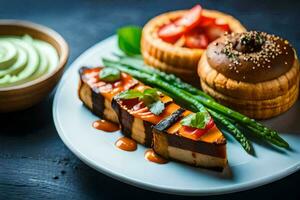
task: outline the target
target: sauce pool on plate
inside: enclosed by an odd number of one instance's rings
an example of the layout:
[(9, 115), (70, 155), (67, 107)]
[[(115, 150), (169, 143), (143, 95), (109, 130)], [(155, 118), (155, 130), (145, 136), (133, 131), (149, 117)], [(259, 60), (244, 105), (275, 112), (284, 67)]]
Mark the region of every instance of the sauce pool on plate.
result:
[(100, 120), (96, 120), (98, 121), (93, 122), (92, 126), (96, 129), (108, 132), (112, 132), (116, 131), (120, 129), (119, 127), (120, 126), (116, 124), (102, 119)]
[(135, 151), (137, 148), (137, 143), (133, 140), (129, 138), (125, 137), (122, 137), (118, 139), (115, 144), (117, 148), (118, 146), (118, 148), (123, 150), (126, 151)]
[(168, 160), (167, 160), (163, 158), (157, 154), (155, 153), (153, 149), (150, 149), (146, 151), (145, 154), (145, 159), (146, 159), (151, 162), (153, 162), (159, 164), (164, 164), (168, 163)]

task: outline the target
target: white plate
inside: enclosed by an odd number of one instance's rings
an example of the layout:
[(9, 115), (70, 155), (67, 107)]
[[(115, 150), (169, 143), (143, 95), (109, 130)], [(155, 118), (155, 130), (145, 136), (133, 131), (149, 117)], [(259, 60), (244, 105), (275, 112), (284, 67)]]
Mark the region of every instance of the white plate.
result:
[(300, 128), (296, 121), (300, 116), (300, 105), (299, 101), (290, 111), (279, 117), (265, 123), (269, 125), (290, 134), (281, 134), (290, 144), (293, 150), (287, 151), (275, 151), (261, 144), (254, 144), (256, 156), (251, 156), (245, 153), (240, 146), (234, 139), (228, 138), (228, 156), (230, 168), (221, 173), (192, 167), (179, 163), (173, 162), (163, 165), (152, 163), (144, 159), (145, 148), (139, 144), (137, 151), (133, 152), (128, 152), (117, 149), (114, 145), (115, 141), (121, 136), (121, 132), (109, 133), (103, 132), (92, 128), (92, 122), (98, 118), (94, 115), (83, 106), (77, 96), (77, 90), (79, 77), (78, 70), (81, 66), (99, 66), (100, 62), (102, 56), (109, 56), (112, 52), (117, 51), (116, 37), (113, 36), (92, 47), (84, 53), (72, 64), (64, 75), (60, 83), (55, 96), (53, 107), (53, 114), (55, 125), (60, 136), (69, 149), (84, 162), (100, 172), (119, 180), (145, 189), (167, 193), (191, 195), (206, 195), (228, 193), (249, 189), (280, 179), (296, 171), (300, 168)]

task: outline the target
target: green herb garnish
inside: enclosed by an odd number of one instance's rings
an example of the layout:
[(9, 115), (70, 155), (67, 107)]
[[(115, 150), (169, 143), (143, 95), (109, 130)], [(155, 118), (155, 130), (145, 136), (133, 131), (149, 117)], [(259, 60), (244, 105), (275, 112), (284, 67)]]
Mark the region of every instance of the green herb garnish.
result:
[(121, 72), (117, 69), (113, 68), (109, 68), (108, 67), (104, 68), (100, 71), (99, 76), (100, 80), (102, 80), (108, 82), (113, 82), (119, 80), (121, 77)]
[(142, 30), (140, 27), (136, 26), (126, 26), (126, 27), (119, 28), (117, 32), (118, 38), (118, 44), (120, 49), (125, 53), (132, 56), (141, 54), (140, 46), (140, 42), (141, 38)]
[(148, 88), (143, 91), (143, 92), (135, 90), (127, 90), (123, 92), (116, 96), (117, 99), (133, 99), (137, 98), (141, 101), (149, 108), (150, 112), (156, 115), (158, 115), (163, 111), (165, 107), (163, 102), (160, 100), (158, 90), (153, 88)]
[(132, 99), (139, 98), (143, 96), (143, 93), (137, 90), (129, 89), (131, 90), (127, 90), (118, 94), (115, 98), (118, 99)]
[(206, 125), (208, 124), (211, 119), (211, 117), (207, 111), (203, 111), (199, 112), (190, 114), (182, 119), (180, 123), (185, 126), (201, 129), (205, 129)]

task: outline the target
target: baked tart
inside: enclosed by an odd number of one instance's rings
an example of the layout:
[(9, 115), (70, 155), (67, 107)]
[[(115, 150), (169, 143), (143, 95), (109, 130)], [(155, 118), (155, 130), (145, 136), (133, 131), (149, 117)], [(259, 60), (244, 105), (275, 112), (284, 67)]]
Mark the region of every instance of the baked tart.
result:
[(158, 16), (149, 21), (143, 28), (141, 43), (141, 49), (145, 63), (158, 68), (169, 73), (172, 73), (180, 77), (184, 80), (195, 85), (198, 85), (199, 79), (197, 75), (197, 65), (202, 54), (210, 42), (221, 36), (225, 32), (244, 32), (245, 28), (238, 20), (231, 16), (218, 11), (202, 9), (200, 5), (196, 5), (192, 9), (169, 12)]
[(259, 119), (265, 119), (273, 117), (282, 113), (289, 109), (295, 102), (298, 96), (299, 88), (299, 62), (295, 51), (288, 41), (277, 36), (261, 32), (251, 31), (243, 33), (234, 33), (225, 35), (210, 44), (200, 60), (198, 68), (198, 72), (203, 90), (210, 95), (223, 104), (231, 107), (252, 118)]

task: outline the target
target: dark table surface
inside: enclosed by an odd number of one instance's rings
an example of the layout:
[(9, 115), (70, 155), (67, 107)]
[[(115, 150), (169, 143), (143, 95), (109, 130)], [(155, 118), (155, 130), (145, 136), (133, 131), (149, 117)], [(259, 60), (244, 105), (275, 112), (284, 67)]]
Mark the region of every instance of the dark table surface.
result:
[[(25, 111), (7, 114), (0, 114), (0, 199), (93, 199), (133, 198), (148, 199), (184, 199), (187, 197), (162, 194), (148, 191), (125, 184), (110, 178), (88, 167), (70, 152), (60, 139), (54, 126), (52, 115), (53, 92), (49, 97), (39, 104)], [(43, 24), (54, 29), (63, 35), (69, 44), (71, 50), (69, 64), (85, 50), (94, 44), (113, 34), (118, 27), (129, 24), (142, 25), (152, 17), (165, 11), (191, 7), (199, 1), (175, 0), (170, 1), (146, 0), (135, 1), (115, 0), (87, 0), (59, 1), (53, 0), (33, 1), (0, 0), (0, 19), (6, 19), (10, 18), (28, 20)], [(300, 50), (300, 23), (299, 16), (300, 1), (290, 1), (286, 0), (276, 1), (271, 0), (265, 1), (243, 0), (209, 1), (201, 0), (202, 5), (206, 8), (216, 9), (230, 13), (240, 19), (248, 28), (270, 32), (284, 37), (290, 41), (296, 49)], [(226, 195), (204, 197), (200, 199), (250, 199), (262, 197), (266, 199), (300, 199), (299, 183), (300, 179), (300, 171), (281, 180), (252, 190)]]

